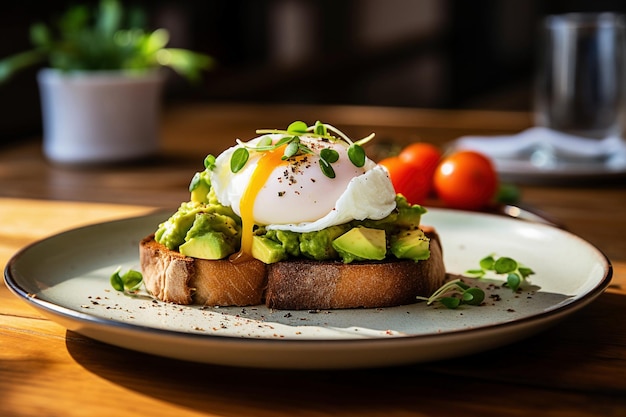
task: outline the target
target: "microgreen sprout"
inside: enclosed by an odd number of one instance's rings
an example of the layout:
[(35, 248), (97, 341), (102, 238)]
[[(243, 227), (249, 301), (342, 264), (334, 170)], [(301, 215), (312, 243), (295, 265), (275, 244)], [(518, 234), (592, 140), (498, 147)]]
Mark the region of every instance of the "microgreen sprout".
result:
[(483, 302), (485, 295), (484, 291), (477, 287), (471, 287), (459, 279), (458, 279), (447, 282), (443, 285), (429, 297), (425, 297), (417, 296), (418, 300), (426, 301), (428, 305), (438, 302), (450, 309), (455, 309), (464, 304), (478, 306)]
[(247, 163), (249, 156), (249, 151), (245, 148), (241, 147), (236, 149), (231, 157), (230, 164), (231, 172), (235, 173), (239, 172), (245, 165)]
[(110, 276), (110, 283), (113, 288), (117, 291), (123, 292), (126, 294), (132, 294), (136, 292), (141, 286), (143, 282), (143, 277), (141, 272), (130, 269), (125, 274), (120, 274), (121, 267), (119, 268)]
[(215, 166), (216, 157), (211, 154), (210, 154), (206, 156), (204, 162), (205, 169), (209, 170), (213, 170), (213, 169)]
[[(317, 121), (312, 127), (301, 121), (294, 121), (285, 130), (273, 129), (261, 129), (256, 131), (257, 134), (276, 134), (285, 135), (274, 144), (269, 136), (262, 137), (254, 147), (238, 140), (240, 147), (235, 150), (231, 156), (230, 167), (233, 173), (239, 172), (247, 163), (250, 151), (264, 152), (273, 151), (285, 145), (282, 158), (284, 160), (299, 155), (316, 154), (313, 150), (301, 141), (300, 137), (305, 135), (309, 137), (323, 139), (332, 142), (342, 140), (349, 144), (347, 152), (350, 161), (357, 167), (363, 167), (366, 160), (366, 153), (362, 146), (374, 137), (373, 133), (355, 143), (342, 132), (331, 125)], [(325, 148), (319, 152), (320, 162), (320, 168), (326, 177), (335, 178), (335, 172), (331, 165), (340, 158), (336, 150)], [(332, 135), (328, 131), (333, 131), (337, 136)]]
[(529, 275), (535, 274), (533, 270), (520, 264), (514, 259), (507, 257), (502, 257), (496, 258), (493, 254), (485, 257), (479, 261), (480, 269), (472, 269), (465, 272), (476, 278), (482, 278), (490, 271), (500, 275), (506, 275), (506, 282), (504, 285), (509, 287), (514, 292), (516, 292)]

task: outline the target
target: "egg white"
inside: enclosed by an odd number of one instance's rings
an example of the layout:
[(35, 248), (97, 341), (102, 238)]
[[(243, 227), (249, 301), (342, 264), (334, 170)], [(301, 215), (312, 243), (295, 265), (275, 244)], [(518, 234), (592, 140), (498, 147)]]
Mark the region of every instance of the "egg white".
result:
[[(336, 173), (335, 178), (328, 178), (321, 172), (318, 155), (307, 155), (306, 161), (293, 165), (282, 165), (274, 169), (266, 183), (259, 191), (254, 206), (253, 215), (255, 224), (264, 225), (269, 229), (289, 230), (302, 233), (320, 230), (324, 228), (354, 220), (372, 219), (376, 220), (386, 217), (395, 207), (395, 192), (386, 170), (367, 158), (364, 167), (357, 167), (352, 164), (347, 155), (347, 143), (337, 142), (330, 145), (324, 141), (323, 147), (330, 146), (339, 153), (339, 160), (331, 165)], [(237, 173), (232, 173), (230, 167), (230, 158), (240, 144), (226, 150), (216, 158), (216, 166), (211, 175), (211, 182), (220, 203), (226, 206), (231, 206), (234, 212), (241, 216), (240, 203), (262, 153), (252, 151), (245, 167)], [(308, 143), (310, 147), (320, 146), (318, 139), (302, 136), (301, 141)], [(249, 146), (256, 144), (262, 137), (248, 141)], [(269, 135), (275, 142), (283, 135)]]

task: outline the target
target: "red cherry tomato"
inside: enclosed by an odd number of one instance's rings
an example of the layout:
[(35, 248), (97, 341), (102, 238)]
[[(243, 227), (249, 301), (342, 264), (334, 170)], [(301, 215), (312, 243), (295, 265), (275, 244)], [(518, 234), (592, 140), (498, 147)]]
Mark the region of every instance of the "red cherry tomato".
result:
[(406, 163), (418, 165), (420, 170), (422, 170), (424, 174), (432, 180), (436, 168), (441, 158), (441, 152), (436, 146), (428, 143), (420, 142), (416, 142), (405, 147), (399, 154), (400, 159)]
[(389, 172), (391, 180), (396, 192), (403, 195), (410, 204), (423, 204), (431, 191), (434, 172), (441, 156), (440, 151), (433, 145), (425, 143), (413, 143), (402, 150), (398, 156), (386, 158), (380, 161), (379, 164), (384, 165)]
[(459, 209), (476, 210), (483, 208), (491, 202), (496, 194), (498, 186), (497, 174), (490, 159), (482, 154), (472, 151), (459, 151), (442, 159), (435, 172), (433, 182), (434, 188), (437, 195), (446, 206)]
[(427, 179), (418, 175), (417, 171), (414, 165), (404, 163), (398, 156), (385, 158), (378, 163), (385, 166), (389, 173), (390, 178), (396, 193), (402, 194), (411, 204), (421, 204), (427, 196), (430, 189), (430, 185)]

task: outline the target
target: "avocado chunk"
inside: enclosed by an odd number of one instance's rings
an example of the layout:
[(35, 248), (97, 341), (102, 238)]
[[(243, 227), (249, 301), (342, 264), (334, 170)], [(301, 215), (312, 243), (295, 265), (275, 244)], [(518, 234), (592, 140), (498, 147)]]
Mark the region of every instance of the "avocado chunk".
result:
[(415, 261), (424, 260), (428, 259), (430, 256), (429, 243), (429, 238), (425, 235), (421, 229), (415, 229), (413, 230), (405, 230), (395, 235), (392, 235), (390, 239), (390, 252), (396, 257), (402, 259), (411, 259)]
[(396, 198), (396, 206), (398, 214), (395, 223), (396, 228), (409, 229), (416, 229), (419, 225), (421, 220), (421, 216), (427, 212), (425, 208), (418, 204), (413, 205), (408, 202), (405, 197), (398, 195)]
[(301, 255), (300, 250), (300, 234), (292, 231), (284, 230), (270, 230), (266, 231), (264, 235), (262, 233), (258, 235), (273, 241), (281, 246), (283, 251), (289, 256), (293, 257), (297, 257)]
[(302, 255), (310, 259), (320, 260), (337, 259), (337, 252), (333, 247), (332, 243), (335, 239), (343, 234), (351, 228), (348, 224), (331, 226), (319, 231), (303, 233), (300, 237), (300, 248)]
[(386, 235), (385, 231), (381, 229), (377, 229), (361, 227), (357, 227), (352, 229), (335, 239), (332, 244), (333, 247), (342, 258), (345, 264), (353, 261), (370, 260), (381, 260), (385, 258), (386, 254)]
[(155, 240), (172, 250), (176, 250), (181, 244), (185, 242), (185, 236), (194, 223), (196, 216), (200, 209), (200, 205), (195, 205), (191, 203), (182, 203), (177, 212), (164, 222), (159, 225), (155, 233)]
[(211, 232), (188, 239), (184, 244), (180, 245), (179, 250), (180, 253), (186, 256), (197, 258), (213, 260), (221, 259), (232, 253), (232, 246), (224, 238), (223, 234), (218, 232)]
[(239, 244), (240, 229), (235, 219), (218, 213), (212, 213), (200, 212), (195, 215), (194, 223), (187, 232), (183, 243), (181, 243), (178, 249), (183, 255), (205, 259), (221, 259), (236, 251)]
[(252, 256), (257, 259), (267, 264), (275, 263), (286, 259), (288, 256), (284, 248), (280, 243), (265, 237), (254, 235), (252, 242)]

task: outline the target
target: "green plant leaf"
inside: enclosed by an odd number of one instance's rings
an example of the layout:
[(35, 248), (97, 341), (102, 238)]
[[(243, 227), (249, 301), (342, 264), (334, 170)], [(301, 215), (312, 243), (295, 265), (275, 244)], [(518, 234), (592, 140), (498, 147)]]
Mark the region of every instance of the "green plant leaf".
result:
[(196, 172), (192, 178), (192, 180), (191, 180), (188, 188), (189, 192), (191, 192), (195, 190), (199, 185), (201, 181), (201, 173), (197, 172)]
[[(374, 137), (374, 133), (363, 139), (357, 142), (353, 142), (343, 133), (332, 126), (318, 121), (310, 129), (303, 121), (294, 121), (288, 126), (287, 130), (271, 129), (259, 129), (255, 131), (259, 134), (274, 134), (283, 136), (275, 145), (266, 147), (262, 146), (249, 146), (249, 148), (258, 151), (270, 151), (286, 143), (290, 143), (297, 140), (298, 144), (298, 150), (294, 153), (295, 145), (290, 145), (283, 155), (283, 160), (289, 157), (299, 154), (316, 154), (316, 151), (300, 141), (299, 136), (305, 135), (309, 137), (321, 138), (332, 143), (342, 139), (349, 144), (347, 152), (350, 160), (354, 165), (359, 167), (364, 166), (367, 159), (365, 151), (361, 144), (365, 143)], [(339, 160), (340, 156), (338, 152), (333, 149), (328, 148), (324, 148), (319, 152), (320, 162), (320, 168), (324, 175), (330, 178), (335, 178), (336, 174), (331, 165)], [(339, 137), (333, 136), (327, 132), (332, 131), (338, 134)]]
[(266, 147), (270, 147), (273, 145), (272, 142), (272, 138), (268, 136), (265, 136), (261, 137), (257, 144), (257, 147), (261, 147), (265, 148)]
[(231, 171), (234, 173), (238, 172), (244, 167), (248, 160), (249, 154), (248, 150), (244, 147), (238, 147), (233, 153), (231, 157), (230, 164)]
[(486, 271), (494, 271), (496, 274), (507, 275), (505, 285), (511, 288), (514, 292), (518, 290), (526, 278), (535, 273), (532, 269), (521, 265), (515, 260), (509, 257), (501, 257), (496, 259), (492, 254), (478, 261), (481, 269), (472, 269), (465, 272), (479, 278), (486, 276)]
[(351, 162), (357, 167), (363, 167), (365, 163), (366, 159), (366, 155), (365, 151), (361, 145), (355, 144), (351, 144), (348, 149), (348, 155)]
[(320, 159), (319, 161), (321, 170), (325, 176), (332, 179), (336, 176), (335, 172), (330, 163), (321, 158)]
[(319, 120), (315, 122), (314, 129), (314, 133), (321, 136), (324, 136), (328, 134), (326, 126), (320, 121)]
[(286, 147), (284, 151), (283, 159), (286, 159), (291, 157), (295, 155), (299, 152), (299, 145), (300, 141), (298, 140), (294, 140), (297, 138), (293, 138), (295, 139), (289, 143)]
[(116, 31), (120, 28), (123, 15), (122, 5), (116, 0), (101, 0), (96, 18), (95, 29), (102, 37), (112, 37)]
[(488, 256), (480, 260), (479, 263), (480, 267), (484, 270), (494, 270), (495, 258), (491, 255)]
[(117, 291), (124, 291), (124, 283), (119, 273), (119, 268), (116, 272), (111, 275), (110, 279), (110, 283), (113, 288)]
[(158, 29), (148, 34), (146, 34), (142, 46), (142, 52), (147, 55), (153, 55), (158, 51), (166, 47), (169, 42), (170, 38), (169, 32), (164, 29)]
[(177, 48), (166, 48), (169, 38), (167, 30), (160, 28), (151, 32), (144, 30), (145, 14), (140, 8), (131, 8), (128, 14), (119, 0), (101, 0), (98, 8), (93, 9), (81, 4), (69, 7), (51, 26), (40, 23), (32, 24), (30, 30), (30, 39), (36, 53), (20, 53), (6, 58), (0, 61), (0, 81), (4, 80), (27, 67), (47, 61), (49, 66), (61, 70), (80, 70), (84, 71), (107, 70), (146, 70), (163, 66), (168, 67), (191, 82), (199, 81), (202, 72), (211, 68), (214, 63), (212, 58), (205, 54)]
[(124, 286), (127, 291), (134, 291), (138, 289), (141, 285), (143, 281), (143, 277), (141, 273), (137, 271), (133, 270), (129, 270), (126, 274), (124, 274), (122, 278), (124, 282)]
[(449, 309), (454, 309), (458, 308), (461, 303), (461, 299), (454, 297), (444, 297), (440, 299), (440, 301), (443, 305)]
[(32, 44), (39, 47), (50, 47), (53, 38), (47, 26), (41, 23), (37, 23), (30, 26), (30, 39)]
[(426, 301), (429, 305), (437, 301), (449, 309), (455, 309), (464, 304), (479, 306), (484, 299), (484, 291), (477, 287), (472, 287), (465, 283), (459, 279), (456, 279), (445, 283), (439, 288), (429, 297), (424, 297), (418, 296), (417, 299)]
[(526, 267), (520, 266), (519, 266), (518, 270), (520, 274), (523, 278), (526, 278), (531, 275), (535, 273), (534, 272), (532, 269)]
[(478, 288), (468, 288), (463, 294), (463, 300), (466, 304), (478, 306), (484, 301), (485, 296), (484, 291)]
[(325, 148), (320, 151), (320, 158), (321, 158), (330, 164), (337, 162), (339, 158), (339, 154), (336, 150), (328, 148)]
[(294, 121), (288, 126), (287, 131), (299, 134), (303, 134), (307, 132), (308, 127), (307, 127), (306, 123), (305, 123), (301, 121)]
[(511, 273), (507, 275), (507, 286), (511, 288), (511, 290), (515, 292), (516, 291), (518, 290), (521, 283), (521, 279), (519, 275), (515, 273)]
[(214, 169), (216, 165), (215, 166), (216, 157), (210, 154), (206, 156), (204, 160), (204, 165), (205, 169), (212, 170)]
[(499, 274), (505, 274), (517, 270), (518, 266), (517, 262), (511, 258), (507, 257), (499, 257), (494, 264), (494, 270)]
[(120, 267), (110, 276), (110, 283), (113, 288), (117, 291), (127, 293), (131, 293), (137, 291), (141, 286), (143, 282), (143, 277), (141, 272), (133, 270), (128, 270), (125, 274), (121, 275), (120, 272)]

